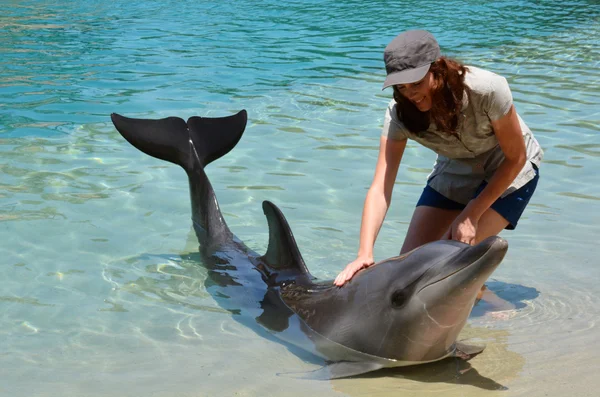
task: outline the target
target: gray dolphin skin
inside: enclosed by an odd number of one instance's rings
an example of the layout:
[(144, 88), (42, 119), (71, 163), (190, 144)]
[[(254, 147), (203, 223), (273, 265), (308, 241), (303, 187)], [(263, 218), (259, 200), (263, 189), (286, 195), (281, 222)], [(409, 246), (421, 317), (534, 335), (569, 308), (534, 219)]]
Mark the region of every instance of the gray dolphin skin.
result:
[(318, 281), (310, 273), (301, 255), (289, 226), (282, 212), (271, 201), (262, 202), (269, 229), (268, 251), (263, 255), (254, 252), (233, 235), (223, 218), (215, 193), (205, 172), (205, 166), (230, 152), (240, 139), (247, 123), (247, 113), (243, 110), (235, 115), (218, 118), (191, 117), (188, 121), (175, 117), (154, 120), (128, 118), (112, 113), (111, 118), (116, 128), (127, 141), (146, 154), (181, 166), (188, 174), (192, 209), (192, 224), (198, 238), (202, 262), (209, 272), (208, 290), (219, 304), (237, 317), (250, 319), (248, 326), (254, 326), (289, 347), (324, 359), (326, 365), (314, 372), (325, 378), (338, 378), (356, 375), (387, 367), (397, 367), (431, 362), (450, 357), (469, 359), (482, 351), (483, 347), (464, 345), (456, 340), (465, 324), (473, 307), (479, 290), (504, 257), (508, 247), (506, 241), (499, 237), (491, 237), (474, 246), (448, 240), (432, 242), (401, 256), (387, 259), (359, 272), (342, 287), (334, 286), (332, 280)]

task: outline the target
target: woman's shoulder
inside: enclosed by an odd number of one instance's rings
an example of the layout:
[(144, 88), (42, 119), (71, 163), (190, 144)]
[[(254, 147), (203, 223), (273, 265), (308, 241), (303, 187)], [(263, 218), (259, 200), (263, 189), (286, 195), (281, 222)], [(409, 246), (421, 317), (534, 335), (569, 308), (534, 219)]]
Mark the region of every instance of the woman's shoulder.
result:
[(503, 76), (488, 70), (472, 66), (466, 66), (468, 70), (465, 75), (465, 84), (473, 93), (477, 93), (485, 95), (498, 89), (508, 85), (507, 81)]
[(498, 119), (507, 114), (513, 102), (512, 94), (506, 78), (493, 72), (478, 68), (469, 66), (468, 71), (465, 76), (465, 83), (469, 89), (468, 98), (469, 101), (477, 112), (484, 112), (492, 121)]
[(396, 109), (397, 105), (396, 101), (392, 98), (388, 103), (385, 116), (390, 119), (394, 122), (397, 123), (401, 123), (401, 122), (398, 118)]
[(411, 134), (402, 121), (399, 119), (397, 109), (396, 110), (397, 105), (396, 101), (393, 99), (389, 101), (389, 102), (385, 112), (384, 123), (382, 131), (382, 135), (395, 140), (400, 140), (407, 139)]

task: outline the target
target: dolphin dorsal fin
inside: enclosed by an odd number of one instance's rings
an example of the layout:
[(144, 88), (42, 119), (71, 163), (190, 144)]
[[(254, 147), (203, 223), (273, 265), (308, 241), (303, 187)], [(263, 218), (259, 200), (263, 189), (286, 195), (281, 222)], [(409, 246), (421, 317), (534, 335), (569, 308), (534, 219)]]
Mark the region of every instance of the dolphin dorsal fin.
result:
[(299, 251), (294, 237), (288, 223), (280, 209), (275, 205), (268, 201), (264, 201), (262, 206), (268, 222), (269, 230), (269, 240), (267, 252), (261, 259), (274, 271), (277, 272), (308, 275), (309, 278), (312, 278)]

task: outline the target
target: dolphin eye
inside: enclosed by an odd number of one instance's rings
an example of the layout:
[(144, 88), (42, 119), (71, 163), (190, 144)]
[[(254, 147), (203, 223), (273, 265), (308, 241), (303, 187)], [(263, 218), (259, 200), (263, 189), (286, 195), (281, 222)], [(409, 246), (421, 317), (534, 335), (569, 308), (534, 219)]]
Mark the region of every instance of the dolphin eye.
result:
[(391, 298), (391, 302), (392, 306), (396, 307), (400, 307), (401, 306), (405, 303), (406, 299), (406, 294), (401, 290), (397, 290), (392, 294)]

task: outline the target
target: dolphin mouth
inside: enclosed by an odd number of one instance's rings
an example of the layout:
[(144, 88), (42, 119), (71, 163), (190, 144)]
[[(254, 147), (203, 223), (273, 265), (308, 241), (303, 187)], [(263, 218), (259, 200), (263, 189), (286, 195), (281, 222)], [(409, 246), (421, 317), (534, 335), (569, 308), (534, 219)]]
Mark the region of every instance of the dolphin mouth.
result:
[(452, 265), (457, 263), (460, 265), (455, 267), (448, 273), (423, 286), (418, 292), (420, 292), (424, 289), (444, 281), (458, 274), (467, 270), (476, 268), (479, 269), (479, 273), (491, 273), (499, 265), (507, 251), (508, 243), (500, 237), (496, 236), (491, 236), (474, 246), (469, 246), (457, 253), (450, 263), (446, 263), (443, 267), (453, 267)]

